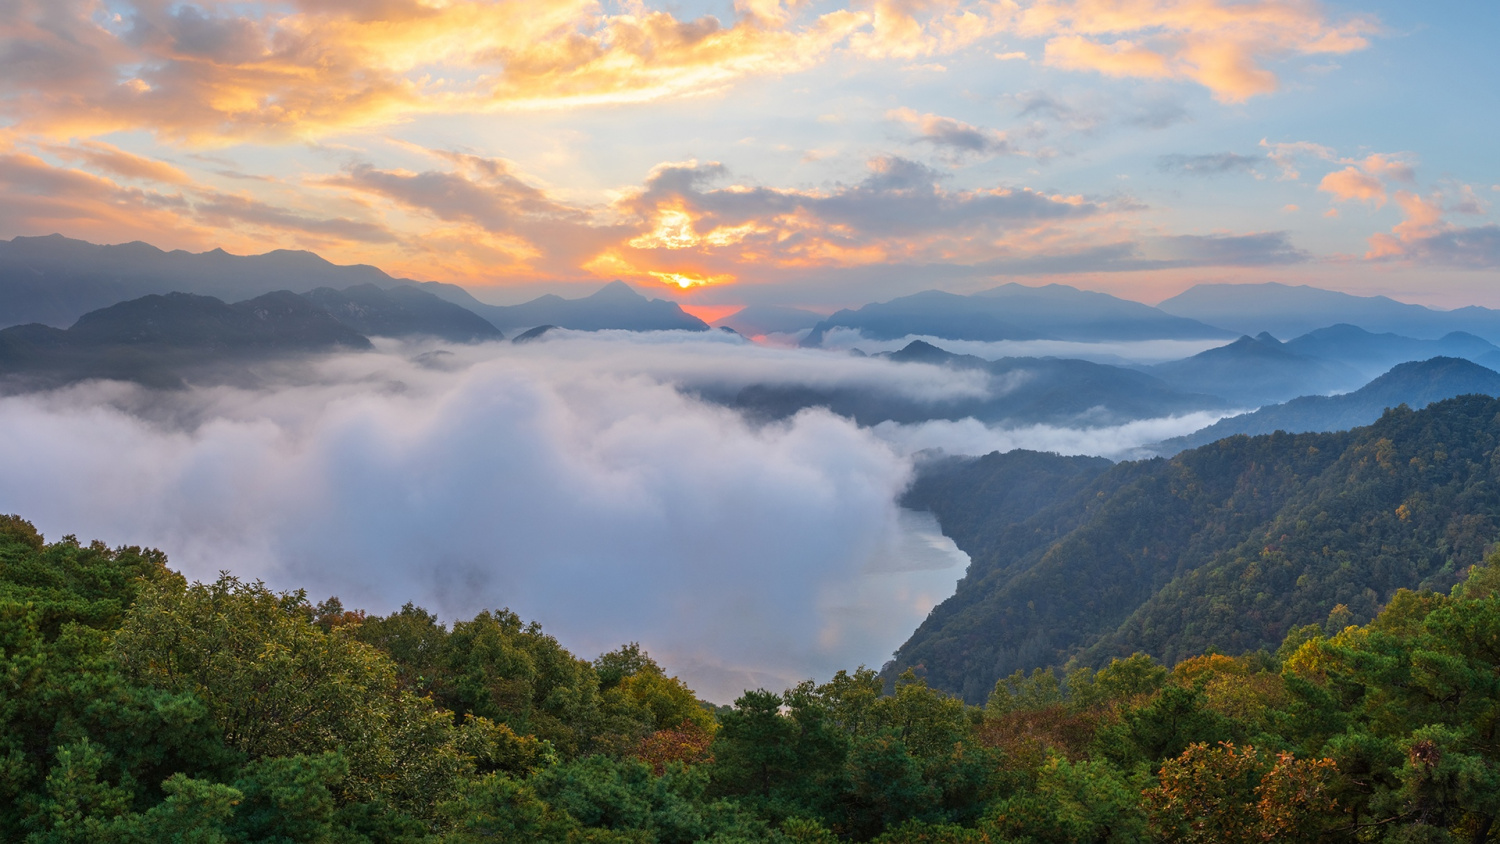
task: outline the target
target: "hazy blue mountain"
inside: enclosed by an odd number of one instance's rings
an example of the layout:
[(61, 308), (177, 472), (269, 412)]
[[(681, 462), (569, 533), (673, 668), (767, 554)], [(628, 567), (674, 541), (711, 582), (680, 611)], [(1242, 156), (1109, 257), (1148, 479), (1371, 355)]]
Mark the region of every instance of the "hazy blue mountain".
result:
[(790, 334), (812, 328), (823, 320), (823, 316), (815, 312), (783, 306), (750, 306), (711, 323), (717, 327), (728, 327), (745, 336), (753, 336), (777, 333)]
[(1211, 349), (1182, 360), (1153, 365), (1142, 368), (1180, 390), (1218, 395), (1241, 407), (1257, 406), (1286, 400), (1295, 396), (1333, 392), (1355, 388), (1365, 380), (1356, 369), (1340, 362), (1317, 359), (1296, 353), (1267, 333), (1254, 337), (1245, 336), (1228, 345)]
[(671, 330), (708, 331), (707, 323), (682, 310), (675, 302), (659, 299), (648, 299), (623, 282), (615, 280), (590, 296), (577, 299), (567, 299), (551, 294), (515, 306), (497, 306), (478, 303), (466, 306), (503, 331), (523, 330), (542, 325), (589, 331), (613, 329), (636, 331)]
[(231, 305), (216, 298), (185, 293), (153, 294), (87, 313), (66, 331), (34, 323), (0, 330), (0, 380), (7, 391), (45, 388), (92, 378), (130, 380), (154, 386), (179, 386), (191, 378), (220, 378), (219, 368), (310, 353), (371, 349), (370, 341), (301, 295), (282, 290)]
[(938, 291), (928, 291), (852, 310), (840, 310), (815, 326), (802, 345), (812, 347), (820, 346), (825, 332), (837, 327), (855, 328), (871, 339), (890, 340), (919, 335), (950, 339), (984, 341), (1050, 339), (1079, 341), (1232, 338), (1230, 333), (1195, 320), (1174, 316), (1143, 304), (1057, 284), (1033, 287), (1010, 283), (969, 297)]
[(1286, 342), (1283, 346), (1289, 351), (1310, 357), (1338, 362), (1355, 368), (1368, 377), (1374, 377), (1399, 363), (1424, 360), (1439, 356), (1461, 358), (1477, 362), (1486, 355), (1500, 352), (1500, 347), (1467, 332), (1452, 332), (1436, 340), (1422, 340), (1389, 333), (1375, 334), (1353, 325), (1339, 324), (1316, 330)]
[(85, 313), (146, 295), (184, 292), (237, 301), (281, 290), (304, 292), (321, 287), (345, 288), (366, 283), (386, 288), (399, 282), (373, 266), (337, 266), (310, 252), (279, 250), (256, 256), (235, 256), (218, 249), (206, 253), (168, 252), (141, 242), (103, 246), (55, 235), (40, 237), (20, 237), (0, 242), (0, 327), (34, 322), (61, 328), (71, 325)]
[(1449, 357), (1436, 357), (1425, 361), (1401, 363), (1355, 392), (1333, 396), (1305, 396), (1249, 413), (1223, 419), (1194, 433), (1164, 441), (1151, 447), (1156, 452), (1166, 456), (1237, 434), (1258, 435), (1281, 431), (1292, 433), (1345, 430), (1373, 423), (1388, 408), (1405, 405), (1417, 410), (1435, 402), (1461, 395), (1474, 394), (1500, 396), (1500, 373), (1467, 360)]
[(1334, 324), (1351, 324), (1376, 333), (1389, 332), (1414, 338), (1435, 339), (1456, 331), (1467, 332), (1491, 342), (1500, 343), (1500, 310), (1471, 306), (1447, 312), (1395, 301), (1383, 296), (1359, 296), (1305, 286), (1291, 286), (1278, 283), (1251, 284), (1201, 284), (1157, 305), (1165, 313), (1195, 319), (1248, 335), (1266, 331), (1281, 337), (1294, 337)]
[(536, 340), (540, 338), (548, 332), (557, 329), (559, 326), (551, 325), (540, 325), (525, 331), (515, 336), (512, 340), (512, 344), (525, 344)]
[(1292, 627), (1323, 623), (1341, 606), (1340, 623), (1364, 624), (1401, 588), (1445, 591), (1486, 554), (1500, 524), (1500, 495), (1493, 468), (1500, 459), (1500, 400), (1470, 394), (1419, 409), (1395, 408), (1367, 427), (1338, 432), (1229, 437), (1166, 459), (1122, 462), (1106, 469), (1065, 499), (1054, 499), (1030, 516), (998, 510), (994, 522), (975, 517), (974, 499), (994, 496), (1012, 478), (1004, 461), (978, 462), (926, 488), (922, 500), (972, 562), (952, 597), (937, 606), (887, 667), (887, 678), (910, 667), (936, 687), (960, 694), (971, 703), (984, 702), (998, 678), (1037, 667), (1076, 664), (1096, 667), (1139, 650), (1171, 663), (1212, 649), (1231, 654), (1277, 647)]
[(339, 290), (319, 288), (303, 295), (347, 327), (367, 336), (404, 337), (423, 336), (464, 343), (503, 339), (503, 334), (480, 315), (416, 286), (398, 286), (386, 290), (373, 284), (362, 284)]
[(956, 420), (971, 417), (989, 423), (1070, 425), (1091, 427), (1228, 406), (1215, 396), (1183, 392), (1144, 372), (1085, 361), (1051, 358), (1004, 358), (994, 361), (950, 353), (922, 341), (914, 341), (899, 351), (880, 356), (898, 362), (983, 370), (989, 374), (990, 396), (930, 403), (865, 388), (762, 384), (748, 386), (732, 396), (705, 395), (740, 409), (755, 418), (765, 420), (786, 418), (807, 407), (824, 407), (866, 426), (886, 421), (912, 423), (936, 419)]

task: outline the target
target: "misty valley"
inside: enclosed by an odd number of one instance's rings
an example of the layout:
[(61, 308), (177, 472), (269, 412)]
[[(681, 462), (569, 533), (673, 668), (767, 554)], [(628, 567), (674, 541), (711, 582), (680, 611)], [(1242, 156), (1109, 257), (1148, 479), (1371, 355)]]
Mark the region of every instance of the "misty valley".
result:
[(1388, 299), (1277, 285), (1201, 285), (1154, 306), (1067, 286), (1007, 284), (967, 296), (933, 290), (829, 313), (756, 304), (709, 322), (618, 280), (584, 296), (489, 305), (456, 285), (413, 281), (295, 251), (246, 256), (96, 245), (55, 236), (0, 241), (0, 506), (0, 836), (23, 841), (340, 842), (767, 842), (1486, 841), (1500, 808), (1500, 310), (1439, 311)]

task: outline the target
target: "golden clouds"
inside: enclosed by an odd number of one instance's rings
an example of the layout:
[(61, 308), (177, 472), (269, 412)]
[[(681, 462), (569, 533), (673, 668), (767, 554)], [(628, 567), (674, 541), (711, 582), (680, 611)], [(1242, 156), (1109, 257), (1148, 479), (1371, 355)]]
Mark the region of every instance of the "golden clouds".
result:
[(1327, 174), (1320, 182), (1318, 190), (1332, 194), (1336, 201), (1361, 201), (1380, 208), (1387, 202), (1387, 195), (1384, 180), (1389, 179), (1410, 183), (1415, 179), (1414, 168), (1403, 156), (1395, 155), (1373, 154), (1361, 160), (1343, 159), (1339, 161), (1348, 165), (1343, 169)]
[(1107, 208), (1075, 196), (1052, 196), (1025, 189), (945, 190), (939, 173), (915, 162), (890, 156), (872, 160), (862, 181), (816, 190), (758, 188), (724, 182), (729, 176), (723, 165), (691, 161), (659, 166), (640, 189), (622, 197), (611, 211), (643, 229), (643, 233), (616, 243), (587, 266), (597, 274), (661, 280), (685, 286), (683, 278), (727, 281), (731, 278), (765, 279), (790, 270), (862, 267), (896, 263), (980, 262), (1011, 254), (1027, 254), (1039, 243), (1059, 244), (1072, 238), (1061, 231), (1109, 217)]
[(626, 13), (608, 14), (597, 0), (307, 0), (255, 7), (219, 0), (177, 5), (141, 0), (106, 7), (98, 0), (13, 0), (0, 13), (0, 83), (10, 112), (26, 130), (79, 138), (141, 127), (180, 144), (214, 145), (246, 140), (296, 140), (411, 119), (424, 114), (546, 109), (640, 102), (717, 92), (741, 79), (795, 73), (842, 54), (872, 59), (906, 61), (959, 51), (1001, 33), (1045, 40), (1044, 61), (1054, 67), (1138, 78), (1190, 80), (1206, 86), (1221, 100), (1236, 101), (1276, 89), (1278, 79), (1263, 64), (1282, 56), (1348, 52), (1363, 47), (1374, 25), (1362, 19), (1334, 22), (1303, 0), (1039, 0), (1025, 5), (1007, 0), (869, 0), (814, 16), (801, 1), (739, 0), (731, 23), (707, 16), (689, 20), (633, 2)]
[(1243, 3), (1220, 0), (1040, 0), (1015, 11), (1011, 28), (1022, 34), (1047, 39), (1044, 60), (1048, 65), (1069, 70), (1090, 70), (1117, 77), (1191, 80), (1208, 88), (1222, 102), (1237, 102), (1277, 90), (1279, 81), (1265, 63), (1285, 56), (1347, 53), (1364, 48), (1377, 28), (1373, 20), (1358, 18), (1334, 22), (1309, 0), (1252, 0)]
[(1090, 238), (1076, 227), (1107, 225), (1114, 211), (1082, 197), (1050, 195), (1022, 188), (946, 189), (938, 172), (909, 160), (887, 157), (874, 159), (862, 181), (819, 189), (764, 188), (734, 183), (720, 163), (689, 161), (659, 165), (639, 186), (606, 205), (587, 207), (563, 202), (522, 179), (505, 163), (463, 155), (436, 154), (450, 169), (422, 171), (386, 170), (359, 163), (319, 184), (386, 200), (408, 214), (406, 250), (437, 250), (428, 229), (442, 230), (442, 259), (451, 267), (466, 262), (481, 266), (468, 240), (504, 251), (497, 266), (511, 279), (614, 277), (680, 288), (768, 280), (788, 270), (866, 267), (890, 263), (980, 262), (1002, 256), (1027, 255), (1040, 246), (1062, 249)]
[(67, 160), (83, 162), (92, 168), (128, 179), (177, 185), (186, 185), (191, 181), (187, 174), (175, 166), (156, 159), (147, 158), (130, 153), (109, 144), (93, 141), (85, 141), (75, 145), (50, 144), (45, 147), (49, 152)]
[(1355, 166), (1351, 165), (1341, 170), (1329, 173), (1319, 183), (1318, 190), (1332, 194), (1337, 201), (1359, 200), (1379, 207), (1385, 204), (1387, 197), (1383, 183), (1377, 178)]
[(9, 46), (4, 77), (12, 111), (32, 130), (78, 136), (142, 127), (179, 142), (208, 146), (240, 139), (291, 140), (403, 120), (422, 114), (549, 108), (643, 101), (716, 90), (744, 76), (788, 73), (815, 63), (864, 19), (840, 12), (791, 27), (787, 10), (775, 2), (750, 3), (743, 18), (728, 27), (711, 17), (683, 21), (660, 10), (606, 16), (593, 0), (393, 0), (377, 3), (302, 0), (290, 8), (265, 6), (254, 16), (238, 15), (239, 5), (213, 2), (174, 6), (137, 0), (131, 13), (100, 25), (100, 8), (80, 0), (59, 5), (50, 0), (16, 0), (0, 25), (0, 36)]

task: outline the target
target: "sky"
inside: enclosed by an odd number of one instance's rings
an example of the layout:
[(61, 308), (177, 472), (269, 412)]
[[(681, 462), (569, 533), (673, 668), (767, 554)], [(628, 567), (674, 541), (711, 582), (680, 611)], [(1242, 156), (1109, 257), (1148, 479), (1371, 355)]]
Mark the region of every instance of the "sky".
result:
[(1274, 0), (732, 0), (305, 0), (182, 3), (159, 0), (3, 0), (0, 24), (0, 238), (57, 233), (102, 243), (142, 240), (167, 248), (258, 253), (280, 248), (309, 249), (339, 263), (371, 263), (397, 276), (462, 283), (488, 302), (511, 303), (548, 291), (580, 296), (617, 277), (711, 317), (745, 304), (783, 304), (828, 310), (936, 288), (969, 293), (1004, 283), (1063, 283), (1153, 303), (1198, 283), (1281, 281), (1447, 307), (1500, 304), (1500, 174), (1492, 143), (1500, 127), (1500, 58), (1489, 39), (1500, 27), (1500, 4), (1486, 1), (1423, 3)]

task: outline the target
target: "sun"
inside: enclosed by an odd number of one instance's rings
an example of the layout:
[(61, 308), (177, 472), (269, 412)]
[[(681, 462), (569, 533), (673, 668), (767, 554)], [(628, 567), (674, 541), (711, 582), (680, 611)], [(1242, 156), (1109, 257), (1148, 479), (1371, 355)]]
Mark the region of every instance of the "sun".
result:
[(709, 285), (733, 282), (735, 277), (726, 274), (706, 276), (688, 272), (674, 272), (648, 271), (648, 274), (665, 284), (684, 290)]

